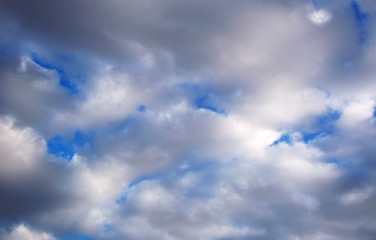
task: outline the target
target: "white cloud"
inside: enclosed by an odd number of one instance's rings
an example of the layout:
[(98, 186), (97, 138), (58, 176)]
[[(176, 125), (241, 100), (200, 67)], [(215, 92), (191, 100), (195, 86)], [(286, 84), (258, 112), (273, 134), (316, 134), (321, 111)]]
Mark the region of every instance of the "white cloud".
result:
[(3, 176), (7, 175), (11, 176), (15, 174), (21, 174), (34, 169), (35, 167), (39, 165), (45, 156), (46, 151), (45, 140), (37, 133), (33, 129), (25, 127), (16, 127), (14, 118), (8, 116), (0, 117), (0, 152), (1, 156), (0, 163), (0, 171)]
[[(375, 121), (373, 117), (375, 100), (373, 75), (373, 33), (370, 28), (373, 18), (369, 16), (364, 24), (369, 44), (358, 45), (359, 28), (354, 22), (354, 12), (348, 4), (321, 0), (317, 10), (297, 1), (220, 1), (119, 1), (97, 2), (84, 13), (69, 10), (85, 8), (85, 3), (68, 0), (47, 11), (38, 12), (46, 7), (43, 1), (37, 0), (27, 7), (17, 1), (3, 6), (21, 21), (12, 31), (0, 24), (0, 32), (12, 33), (18, 45), (17, 50), (6, 57), (0, 54), (0, 99), (3, 104), (0, 108), (0, 173), (11, 175), (20, 183), (10, 185), (0, 177), (0, 195), (5, 197), (6, 207), (0, 207), (0, 220), (11, 224), (13, 218), (27, 220), (32, 225), (61, 237), (70, 232), (86, 234), (95, 239), (215, 239), (219, 238), (296, 239), (368, 239), (372, 233), (359, 223), (365, 214), (368, 220), (375, 217), (370, 203), (374, 196), (374, 189), (363, 187), (375, 180), (374, 153)], [(22, 46), (29, 46), (24, 36), (44, 47), (42, 53), (50, 52), (48, 60), (59, 62), (68, 76), (76, 77), (77, 93), (69, 93), (60, 84), (57, 72), (43, 68), (34, 63)], [(49, 161), (45, 140), (57, 135), (73, 143), (71, 147), (76, 153), (70, 163)], [(14, 238), (53, 239), (51, 235), (19, 225), (7, 235)], [(81, 148), (73, 135), (77, 128), (90, 140)], [(272, 144), (284, 134), (290, 136), (292, 142)], [(365, 5), (376, 7), (371, 1), (359, 1), (360, 9), (366, 11)], [(304, 142), (304, 134), (314, 134), (316, 139)], [(208, 108), (200, 108), (197, 99), (203, 99)], [(341, 112), (339, 120), (327, 112)], [(0, 33), (0, 47), (6, 46)], [(145, 111), (137, 111), (139, 105), (145, 105)], [(215, 108), (224, 110), (226, 114), (216, 113)], [(68, 52), (62, 57), (54, 51)], [(3, 117), (11, 113), (15, 118)], [(85, 62), (80, 69), (78, 61)]]
[(126, 187), (130, 180), (129, 171), (126, 165), (119, 162), (104, 159), (103, 161), (96, 164), (92, 164), (90, 167), (88, 166), (79, 167), (76, 171), (76, 174), (74, 180), (76, 183), (74, 187), (79, 195), (83, 195), (87, 201), (94, 205), (99, 204), (106, 202), (111, 201), (120, 197), (123, 188)]
[(309, 12), (309, 17), (310, 21), (316, 25), (323, 25), (327, 23), (331, 20), (332, 16), (331, 12), (328, 11), (323, 9), (319, 9), (321, 10), (315, 10), (310, 13)]
[(134, 81), (131, 76), (123, 72), (114, 71), (111, 67), (105, 67), (99, 71), (93, 80), (87, 87), (84, 94), (83, 99), (77, 100), (73, 106), (72, 110), (55, 113), (54, 120), (58, 126), (69, 126), (73, 128), (81, 128), (85, 129), (91, 127), (104, 125), (115, 121), (124, 120), (128, 115), (137, 111), (137, 107), (141, 104), (144, 99), (142, 97), (144, 93), (140, 91), (134, 83)]
[(341, 126), (345, 128), (349, 128), (359, 126), (361, 123), (371, 119), (373, 117), (374, 109), (375, 102), (373, 100), (369, 99), (362, 99), (364, 100), (360, 100), (350, 101), (344, 105), (342, 115), (338, 123), (340, 127)]
[(364, 201), (371, 196), (374, 191), (375, 190), (371, 187), (368, 187), (364, 189), (356, 189), (350, 192), (343, 194), (340, 198), (340, 202), (345, 205), (356, 204), (362, 203)]
[(50, 234), (45, 232), (37, 231), (31, 229), (23, 224), (21, 224), (17, 226), (9, 233), (10, 234), (5, 236), (4, 240), (55, 240), (55, 238)]

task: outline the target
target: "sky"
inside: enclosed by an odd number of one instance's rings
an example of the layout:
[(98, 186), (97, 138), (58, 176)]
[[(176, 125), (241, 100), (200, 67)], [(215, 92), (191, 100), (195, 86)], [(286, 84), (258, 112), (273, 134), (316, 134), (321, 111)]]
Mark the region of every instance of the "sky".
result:
[(249, 240), (376, 240), (376, 2), (372, 0), (162, 0), (64, 0), (0, 0), (0, 240)]

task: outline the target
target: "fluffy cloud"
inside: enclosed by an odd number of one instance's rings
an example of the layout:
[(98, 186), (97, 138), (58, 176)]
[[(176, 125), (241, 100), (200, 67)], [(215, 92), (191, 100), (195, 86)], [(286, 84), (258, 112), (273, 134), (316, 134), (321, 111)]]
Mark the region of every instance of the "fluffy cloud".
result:
[(0, 118), (0, 129), (1, 133), (0, 142), (0, 151), (2, 158), (0, 163), (0, 167), (2, 175), (22, 174), (28, 171), (31, 171), (35, 166), (40, 164), (40, 160), (44, 157), (46, 149), (44, 139), (34, 131), (30, 128), (18, 128), (15, 126), (14, 119), (8, 116)]
[(31, 230), (29, 228), (22, 224), (21, 224), (17, 226), (8, 234), (10, 235), (5, 236), (4, 240), (16, 240), (20, 239), (37, 240), (55, 240), (55, 238), (50, 234), (42, 232)]
[(375, 235), (375, 148), (375, 64), (375, 21), (372, 15), (376, 7), (372, 0), (325, 1), (191, 1), (93, 1), (89, 4), (71, 0), (54, 3), (44, 0), (32, 1), (0, 1), (0, 200), (0, 227), (4, 239), (244, 239), (372, 239)]
[(1, 168), (0, 187), (0, 195), (3, 201), (0, 209), (2, 222), (8, 218), (16, 218), (20, 217), (25, 218), (40, 214), (42, 209), (50, 209), (66, 202), (67, 198), (65, 195), (64, 185), (69, 183), (67, 180), (69, 174), (65, 172), (65, 169), (56, 166), (47, 160), (45, 141), (40, 135), (30, 128), (26, 127), (17, 126), (13, 118), (9, 117), (1, 117), (0, 124), (1, 136), (0, 140), (1, 148), (0, 146), (1, 159), (0, 164)]
[(122, 73), (114, 73), (110, 70), (103, 70), (103, 73), (98, 73), (97, 79), (93, 79), (93, 83), (88, 88), (87, 93), (83, 96), (83, 100), (79, 100), (74, 104), (73, 109), (66, 112), (56, 112), (54, 117), (57, 125), (70, 126), (73, 128), (86, 128), (100, 124), (114, 122), (121, 120), (130, 114), (136, 111), (139, 105), (141, 105), (141, 92), (136, 87), (132, 86), (132, 82), (129, 75)]

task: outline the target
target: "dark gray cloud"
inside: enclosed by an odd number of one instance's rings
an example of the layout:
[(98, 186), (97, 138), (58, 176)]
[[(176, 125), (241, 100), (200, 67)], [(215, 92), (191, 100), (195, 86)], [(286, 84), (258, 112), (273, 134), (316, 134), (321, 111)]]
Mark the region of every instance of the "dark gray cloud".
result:
[(0, 184), (2, 204), (0, 209), (2, 222), (6, 222), (8, 219), (16, 221), (20, 221), (31, 218), (46, 211), (50, 211), (57, 207), (63, 206), (70, 201), (70, 197), (64, 188), (69, 188), (70, 184), (69, 173), (61, 169), (56, 169), (56, 166), (47, 166), (35, 171), (21, 176), (14, 180), (2, 179)]

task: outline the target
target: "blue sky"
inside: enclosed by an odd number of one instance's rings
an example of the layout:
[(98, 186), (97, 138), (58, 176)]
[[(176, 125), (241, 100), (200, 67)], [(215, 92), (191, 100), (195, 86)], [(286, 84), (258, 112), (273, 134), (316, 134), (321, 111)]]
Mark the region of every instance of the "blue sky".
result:
[(0, 239), (9, 240), (150, 240), (210, 240), (229, 239), (332, 240), (375, 239), (376, 166), (375, 161), (376, 57), (375, 1), (371, 0), (242, 1), (188, 0), (184, 1), (162, 0), (54, 1), (0, 0)]

